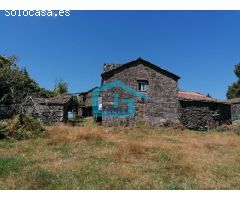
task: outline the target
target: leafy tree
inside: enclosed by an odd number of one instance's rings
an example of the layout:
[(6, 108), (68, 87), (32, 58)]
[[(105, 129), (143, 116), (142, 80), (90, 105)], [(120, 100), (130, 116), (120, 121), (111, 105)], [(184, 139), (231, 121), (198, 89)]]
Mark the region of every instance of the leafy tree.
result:
[(228, 99), (236, 98), (240, 97), (240, 63), (236, 65), (235, 66), (234, 72), (238, 79), (237, 81), (230, 86), (228, 87), (227, 96)]
[(16, 61), (17, 61), (16, 56), (6, 57), (4, 57), (0, 55), (0, 89), (1, 87), (0, 94), (0, 104), (9, 106), (9, 112), (14, 113), (12, 114), (21, 113), (21, 112), (23, 106), (22, 105), (27, 101), (28, 97), (48, 97), (53, 95), (53, 92), (46, 90), (45, 89), (40, 87), (33, 79), (31, 79), (26, 69), (21, 69), (17, 66)]
[(64, 79), (58, 79), (60, 80), (56, 80), (54, 91), (56, 95), (60, 96), (63, 95), (67, 95), (68, 93), (68, 83), (63, 80)]

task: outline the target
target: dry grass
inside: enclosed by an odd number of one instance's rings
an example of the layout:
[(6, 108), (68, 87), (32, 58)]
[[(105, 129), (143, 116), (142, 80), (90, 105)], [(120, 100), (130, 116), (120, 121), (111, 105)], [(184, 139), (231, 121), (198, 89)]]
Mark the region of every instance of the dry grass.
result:
[(69, 143), (80, 142), (83, 140), (94, 140), (92, 141), (103, 140), (106, 136), (103, 134), (105, 133), (102, 128), (94, 127), (95, 128), (85, 127), (76, 127), (59, 125), (59, 126), (48, 127), (49, 134), (51, 135), (51, 141), (48, 143), (54, 145), (62, 143)]
[(145, 126), (131, 127), (101, 127), (88, 122), (82, 127), (59, 126), (47, 127), (48, 132), (48, 136), (44, 138), (36, 138), (25, 141), (0, 141), (0, 188), (3, 189), (240, 189), (240, 137), (232, 132), (211, 132), (205, 133), (186, 130), (167, 128), (153, 128)]
[(116, 154), (116, 157), (120, 160), (122, 160), (128, 157), (133, 156), (137, 158), (141, 156), (146, 153), (146, 148), (143, 144), (139, 142), (131, 141), (132, 142), (122, 143), (119, 144), (115, 154)]

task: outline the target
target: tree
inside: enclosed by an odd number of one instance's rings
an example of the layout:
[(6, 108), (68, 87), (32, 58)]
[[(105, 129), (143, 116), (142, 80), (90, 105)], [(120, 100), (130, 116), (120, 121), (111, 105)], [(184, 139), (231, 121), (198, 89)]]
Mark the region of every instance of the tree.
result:
[(64, 79), (60, 79), (58, 80), (57, 78), (55, 85), (54, 91), (56, 95), (60, 96), (63, 95), (67, 95), (68, 93), (68, 83), (63, 80)]
[(230, 86), (228, 87), (227, 96), (228, 99), (236, 98), (240, 97), (240, 63), (236, 65), (235, 66), (234, 72), (237, 77), (238, 80)]
[(0, 56), (0, 104), (7, 106), (8, 106), (9, 112), (13, 114), (20, 114), (23, 106), (22, 105), (26, 102), (28, 97), (48, 97), (54, 94), (53, 93), (53, 92), (46, 90), (45, 89), (40, 87), (29, 75), (26, 69), (21, 69), (17, 66), (16, 61), (17, 61), (16, 56), (6, 57)]

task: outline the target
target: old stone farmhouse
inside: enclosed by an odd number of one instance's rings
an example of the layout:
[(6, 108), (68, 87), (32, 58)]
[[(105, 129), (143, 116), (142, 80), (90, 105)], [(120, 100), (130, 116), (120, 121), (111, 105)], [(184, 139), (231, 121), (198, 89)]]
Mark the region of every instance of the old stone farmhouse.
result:
[[(119, 100), (118, 107), (124, 110), (129, 106), (121, 100), (133, 98), (135, 103), (135, 114), (127, 117), (121, 117), (97, 116), (96, 120), (106, 126), (122, 125), (127, 126), (134, 125), (138, 123), (146, 123), (154, 126), (158, 126), (171, 123), (180, 123), (187, 128), (197, 130), (207, 130), (223, 124), (230, 124), (232, 120), (240, 119), (240, 99), (231, 100), (227, 102), (218, 100), (199, 93), (187, 92), (179, 91), (178, 86), (179, 76), (141, 58), (140, 58), (124, 64), (105, 64), (101, 76), (101, 86), (79, 94), (78, 96), (71, 95), (49, 98), (39, 98), (31, 99), (25, 106), (25, 112), (39, 119), (44, 123), (49, 125), (59, 123), (67, 123), (70, 117), (78, 118), (93, 117), (93, 111), (92, 103), (93, 95), (93, 91), (97, 88), (117, 80), (145, 96), (150, 97), (147, 99), (141, 98), (120, 87), (115, 87), (101, 93), (101, 105), (101, 109), (112, 109), (114, 106), (114, 97), (117, 93)], [(0, 118), (4, 118), (7, 108), (0, 105)]]
[(170, 121), (177, 122), (178, 120), (178, 98), (177, 94), (178, 86), (178, 81), (180, 77), (145, 60), (140, 58), (138, 59), (122, 65), (106, 64), (104, 67), (104, 71), (101, 76), (102, 76), (102, 84), (106, 84), (111, 82), (115, 80), (118, 80), (149, 97), (149, 100), (143, 100), (136, 97), (123, 90), (118, 88), (114, 88), (102, 94), (103, 107), (111, 107), (113, 100), (113, 94), (117, 92), (119, 93), (120, 98), (135, 98), (136, 105), (136, 111), (134, 116), (130, 117), (119, 118), (115, 118), (103, 117), (102, 121), (103, 125), (130, 125), (135, 124), (138, 122), (145, 122), (152, 125), (155, 125), (163, 123), (168, 120)]
[[(109, 108), (113, 107), (113, 97), (116, 92), (119, 93), (119, 98), (135, 98), (136, 106), (136, 111), (134, 116), (122, 118), (110, 117), (102, 117), (102, 124), (107, 126), (120, 125), (132, 125), (142, 121), (152, 125), (161, 125), (168, 122), (181, 123), (186, 127), (190, 129), (201, 130), (207, 130), (209, 129), (225, 123), (231, 123), (231, 107), (230, 103), (217, 100), (198, 93), (184, 92), (178, 91), (178, 81), (180, 77), (141, 58), (138, 59), (124, 64), (105, 64), (102, 76), (102, 85), (118, 80), (138, 91), (150, 97), (148, 100), (140, 99), (119, 88), (114, 88), (102, 93), (102, 108)], [(92, 90), (88, 91), (88, 92), (80, 94), (80, 103), (83, 116), (92, 116), (91, 108), (92, 102)]]

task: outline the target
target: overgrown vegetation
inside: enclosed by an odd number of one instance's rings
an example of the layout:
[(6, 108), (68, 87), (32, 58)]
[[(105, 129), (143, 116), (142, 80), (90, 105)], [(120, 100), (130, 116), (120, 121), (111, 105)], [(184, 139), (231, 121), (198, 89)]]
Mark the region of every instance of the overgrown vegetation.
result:
[(9, 138), (20, 140), (29, 139), (37, 136), (43, 133), (44, 129), (41, 123), (36, 119), (30, 116), (26, 115), (17, 115), (11, 119), (3, 121), (0, 121), (0, 137), (2, 138), (6, 138), (11, 139)]
[(23, 113), (23, 108), (26, 103), (32, 98), (37, 97), (50, 97), (62, 95), (66, 95), (68, 92), (68, 84), (61, 79), (57, 81), (55, 87), (53, 91), (45, 89), (39, 86), (37, 82), (31, 78), (26, 68), (21, 68), (16, 64), (17, 60), (16, 56), (5, 57), (0, 55), (0, 89), (1, 87), (0, 94), (0, 106), (3, 105), (8, 111), (7, 116), (11, 117), (10, 116)]
[(3, 105), (8, 106), (9, 114), (16, 114), (21, 112), (21, 108), (22, 104), (24, 104), (27, 99), (25, 99), (29, 96), (36, 97), (49, 97), (54, 95), (54, 93), (50, 91), (44, 89), (39, 86), (29, 75), (26, 69), (27, 68), (22, 69), (18, 67), (16, 63), (17, 59), (16, 56), (6, 57), (4, 57), (0, 55), (0, 89), (1, 87), (0, 94), (0, 104)]
[(54, 92), (56, 96), (67, 95), (68, 93), (68, 83), (66, 82), (62, 79), (57, 79), (55, 83)]
[(147, 126), (127, 127), (103, 127), (86, 120), (82, 127), (60, 126), (46, 127), (49, 133), (47, 137), (34, 137), (28, 140), (22, 141), (10, 140), (0, 140), (0, 188), (3, 189), (240, 189), (240, 176), (239, 172), (240, 168), (240, 137), (227, 127), (220, 127), (223, 129), (206, 133), (170, 128), (152, 128)]

